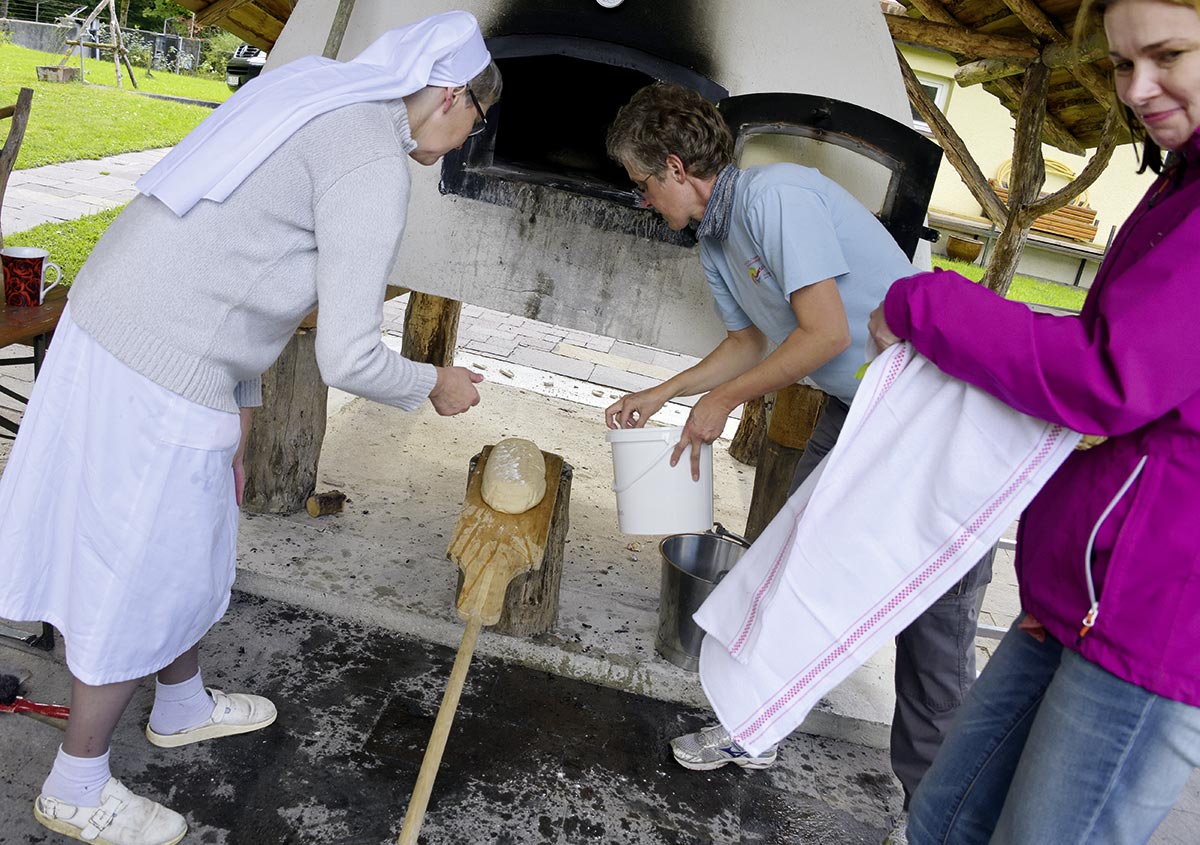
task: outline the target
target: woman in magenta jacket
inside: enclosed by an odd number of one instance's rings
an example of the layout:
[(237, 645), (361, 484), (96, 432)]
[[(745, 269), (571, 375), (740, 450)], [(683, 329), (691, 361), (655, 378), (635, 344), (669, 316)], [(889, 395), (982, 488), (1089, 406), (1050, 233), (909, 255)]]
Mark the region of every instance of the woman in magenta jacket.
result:
[(1200, 339), (1200, 0), (1084, 0), (1079, 24), (1103, 22), (1110, 47), (1117, 93), (1145, 144), (1145, 160), (1161, 174), (1117, 236), (1078, 317), (1040, 316), (952, 273), (922, 274), (896, 282), (871, 320), (871, 332), (881, 347), (905, 338), (946, 372), (984, 389), (1024, 413), (1109, 439), (1068, 459), (1022, 516), (1016, 564), (1024, 615), (1003, 641), (963, 706), (954, 728), (913, 800), (908, 831), (911, 843), (1144, 843), (1165, 817), (1200, 758)]

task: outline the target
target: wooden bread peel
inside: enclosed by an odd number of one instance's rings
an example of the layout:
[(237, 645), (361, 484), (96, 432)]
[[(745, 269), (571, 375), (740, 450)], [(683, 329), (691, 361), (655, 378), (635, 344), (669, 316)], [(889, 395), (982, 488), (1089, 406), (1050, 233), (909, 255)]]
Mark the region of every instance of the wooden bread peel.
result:
[(518, 575), (540, 567), (547, 546), (563, 465), (562, 456), (544, 452), (547, 492), (538, 505), (521, 514), (506, 514), (494, 510), (482, 500), (482, 476), (492, 447), (486, 445), (470, 475), (464, 505), (448, 548), (448, 558), (457, 563), (464, 576), (456, 610), (466, 626), (397, 841), (398, 845), (416, 845), (429, 799), (481, 627), (496, 624), (500, 619), (509, 582)]

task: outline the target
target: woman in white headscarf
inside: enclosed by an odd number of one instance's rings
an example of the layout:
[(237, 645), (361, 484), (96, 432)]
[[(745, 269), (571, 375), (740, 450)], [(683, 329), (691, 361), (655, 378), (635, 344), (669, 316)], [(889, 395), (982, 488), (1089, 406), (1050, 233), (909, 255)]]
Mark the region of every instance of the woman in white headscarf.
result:
[(316, 360), (328, 385), (411, 411), (428, 399), (441, 416), (462, 413), (478, 402), (478, 373), (408, 361), (381, 343), (382, 301), (403, 232), (409, 188), (408, 158), (430, 166), (480, 128), (502, 85), (473, 16), (452, 11), (388, 33), (350, 63), (308, 57), (258, 77), (213, 114), (139, 182), (139, 195), (111, 225), (80, 272), (0, 483), (0, 618), (49, 621), (63, 632), (72, 679), (72, 711), (62, 747), (33, 809), (41, 824), (73, 838), (124, 845), (160, 845), (180, 841), (187, 828), (182, 816), (124, 788), (109, 772), (108, 751), (113, 730), (142, 677), (157, 673), (156, 699), (145, 734), (156, 745), (168, 748), (265, 727), (275, 720), (275, 706), (260, 696), (207, 690), (201, 681), (196, 644), (227, 608), (235, 567), (237, 512), (243, 485), (241, 457), (252, 407), (260, 403), (260, 375), (276, 359), (302, 318), (319, 304)]

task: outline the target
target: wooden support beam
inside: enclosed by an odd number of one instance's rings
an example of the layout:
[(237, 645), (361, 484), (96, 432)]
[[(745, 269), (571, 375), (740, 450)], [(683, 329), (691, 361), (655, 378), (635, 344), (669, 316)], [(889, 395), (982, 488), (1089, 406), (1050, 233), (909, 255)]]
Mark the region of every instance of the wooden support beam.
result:
[[(1031, 0), (1002, 0), (1028, 30), (1047, 42), (1047, 50), (1051, 45), (1060, 48), (1055, 57), (1061, 56), (1064, 49), (1073, 46), (1071, 40), (1061, 28), (1039, 7)], [(1113, 94), (1111, 85), (1102, 73), (1089, 66), (1089, 62), (1081, 62), (1077, 53), (1074, 60), (1056, 64), (1042, 60), (1049, 67), (1067, 67), (1086, 88), (1102, 103), (1111, 104)], [(1101, 50), (1095, 59), (1107, 54)]]
[(1106, 38), (1102, 33), (1094, 32), (1087, 37), (1077, 48), (1073, 41), (1069, 41), (1050, 44), (1043, 49), (1042, 60), (1051, 69), (1083, 64), (1090, 64), (1108, 56), (1108, 48)]
[(1041, 145), (1042, 127), (1047, 111), (1047, 98), (1050, 70), (1040, 63), (1034, 63), (1026, 74), (1022, 94), (1023, 107), (1018, 113), (1014, 141), (1010, 187), (1010, 214), (1016, 205), (1024, 207), (1037, 200), (1045, 180), (1045, 164)]
[(1060, 190), (1032, 202), (1029, 206), (1029, 211), (1035, 218), (1062, 208), (1088, 189), (1105, 170), (1117, 145), (1121, 133), (1120, 114), (1114, 109), (1108, 112), (1102, 134), (1101, 141), (1092, 157), (1078, 176)]
[(761, 452), (763, 438), (766, 432), (768, 416), (768, 396), (772, 403), (775, 395), (769, 393), (767, 397), (760, 397), (744, 403), (740, 422), (728, 450), (730, 455), (739, 462), (747, 465), (756, 466)]
[(955, 80), (958, 85), (964, 87), (1022, 74), (1027, 70), (1033, 60), (1007, 57), (982, 59), (961, 66), (955, 74)]
[(978, 32), (956, 24), (937, 23), (888, 15), (884, 18), (894, 40), (937, 49), (957, 55), (984, 57), (1036, 59), (1040, 54), (1040, 48), (1031, 40)]
[(1043, 10), (1030, 0), (1003, 0), (1004, 3), (1031, 33), (1046, 41), (1059, 41), (1065, 37), (1058, 25), (1047, 16)]
[[(23, 86), (18, 93), (17, 102), (13, 105), (0, 110), (0, 117), (12, 119), (6, 139), (0, 152), (0, 206), (2, 206), (7, 184), (16, 160), (28, 123), (33, 94), (32, 89)], [(0, 247), (3, 247), (3, 235), (0, 231)]]
[(1008, 212), (988, 183), (987, 179), (967, 149), (964, 142), (942, 113), (929, 97), (902, 53), (897, 49), (896, 54), (910, 100), (922, 118), (931, 128), (942, 147), (947, 159), (959, 174), (963, 182), (984, 210), (985, 215), (999, 227), (1003, 227), (1008, 217)]
[(912, 7), (916, 9), (928, 20), (933, 22), (961, 26), (960, 22), (949, 12), (939, 0), (911, 0)]
[[(1070, 153), (1081, 156), (1086, 155), (1086, 149), (1064, 124), (1053, 115), (1046, 114), (1043, 124), (1043, 140), (1051, 145)], [(1019, 115), (1022, 108), (1022, 88), (1011, 78), (997, 80), (992, 83), (1003, 95), (1002, 102), (1015, 114)]]
[(321, 379), (315, 356), (315, 332), (296, 332), (273, 365), (262, 377), (263, 407), (256, 410), (246, 449), (244, 510), (257, 513), (292, 514), (302, 510), (315, 487), (318, 461), (324, 436), (327, 411), (327, 391)]
[(115, 0), (110, 0), (112, 16), (111, 19), (111, 30), (115, 48), (115, 53), (119, 53), (120, 58), (123, 62), (129, 74), (130, 82), (136, 90), (139, 87), (133, 72), (133, 68), (128, 56), (128, 51), (124, 44), (123, 37), (120, 24), (118, 20)]
[[(294, 335), (279, 358), (263, 376), (263, 407), (256, 412), (245, 455), (246, 479), (245, 509), (254, 511), (289, 514), (302, 509), (314, 487), (318, 463), (326, 427), (327, 388), (321, 378), (315, 355), (315, 332), (301, 330)], [(453, 351), (455, 338), (451, 335), (449, 345)], [(224, 1), (226, 10), (234, 4)], [(335, 38), (340, 45), (341, 31)], [(409, 343), (406, 331), (405, 344)]]
[(1003, 296), (1007, 293), (1029, 233), (1030, 227), (1036, 217), (1028, 207), (1038, 199), (1045, 177), (1045, 164), (1041, 148), (1044, 122), (1046, 117), (1046, 95), (1049, 87), (1050, 69), (1039, 62), (1032, 65), (1026, 74), (1020, 100), (1022, 107), (1017, 113), (1009, 194), (1009, 217), (998, 238), (982, 282), (986, 286)]
[[(1081, 65), (1087, 65), (1107, 56), (1107, 47), (1103, 39), (1092, 35), (1087, 42), (1076, 49), (1072, 42), (1048, 44), (1042, 51), (1042, 63), (1052, 69), (1065, 68), (1069, 70)], [(1032, 60), (1012, 57), (982, 59), (961, 66), (955, 74), (955, 82), (964, 87), (989, 82), (1024, 72)], [(1111, 85), (1104, 73), (1094, 68), (1089, 68), (1088, 77), (1093, 83), (1088, 92), (1098, 83), (1103, 85), (1103, 90), (1111, 92)]]
[(197, 26), (208, 26), (214, 24), (238, 8), (249, 4), (253, 0), (216, 0), (196, 13), (195, 22)]
[(751, 541), (757, 538), (778, 513), (784, 503), (798, 463), (812, 434), (826, 401), (826, 395), (818, 389), (800, 384), (792, 384), (778, 391), (756, 469), (753, 489), (744, 536)]
[(336, 59), (351, 15), (355, 5), (355, 0), (340, 0), (338, 4), (323, 53), (324, 57)]
[[(1028, 30), (1049, 44), (1068, 44), (1070, 40), (1054, 21), (1031, 0), (1002, 0)], [(1085, 64), (1078, 64), (1067, 67), (1080, 83), (1087, 90), (1103, 105), (1111, 106), (1113, 101), (1113, 92), (1110, 83), (1098, 70)]]
[(457, 334), (462, 304), (458, 301), (413, 290), (410, 296), (404, 319), (401, 354), (410, 360), (432, 364), (443, 367), (453, 366), (454, 354), (457, 344)]

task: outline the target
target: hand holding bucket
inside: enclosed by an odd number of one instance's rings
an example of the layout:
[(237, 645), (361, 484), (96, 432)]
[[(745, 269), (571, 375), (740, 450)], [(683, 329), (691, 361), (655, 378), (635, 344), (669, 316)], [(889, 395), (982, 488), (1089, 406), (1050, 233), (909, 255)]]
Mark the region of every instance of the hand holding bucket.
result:
[(670, 458), (680, 440), (683, 428), (676, 426), (609, 430), (606, 436), (612, 447), (614, 470), (613, 489), (617, 497), (619, 530), (627, 534), (665, 534), (707, 530), (713, 523), (712, 445), (701, 446), (699, 458), (700, 480), (692, 480), (690, 461), (681, 461), (675, 466), (670, 466)]
[[(61, 268), (48, 260), (49, 254), (46, 250), (32, 247), (10, 247), (0, 250), (0, 264), (3, 269), (5, 301), (8, 307), (22, 307), (42, 305), (46, 293), (61, 282)], [(55, 279), (50, 285), (46, 286), (46, 272), (49, 268), (55, 272)]]

